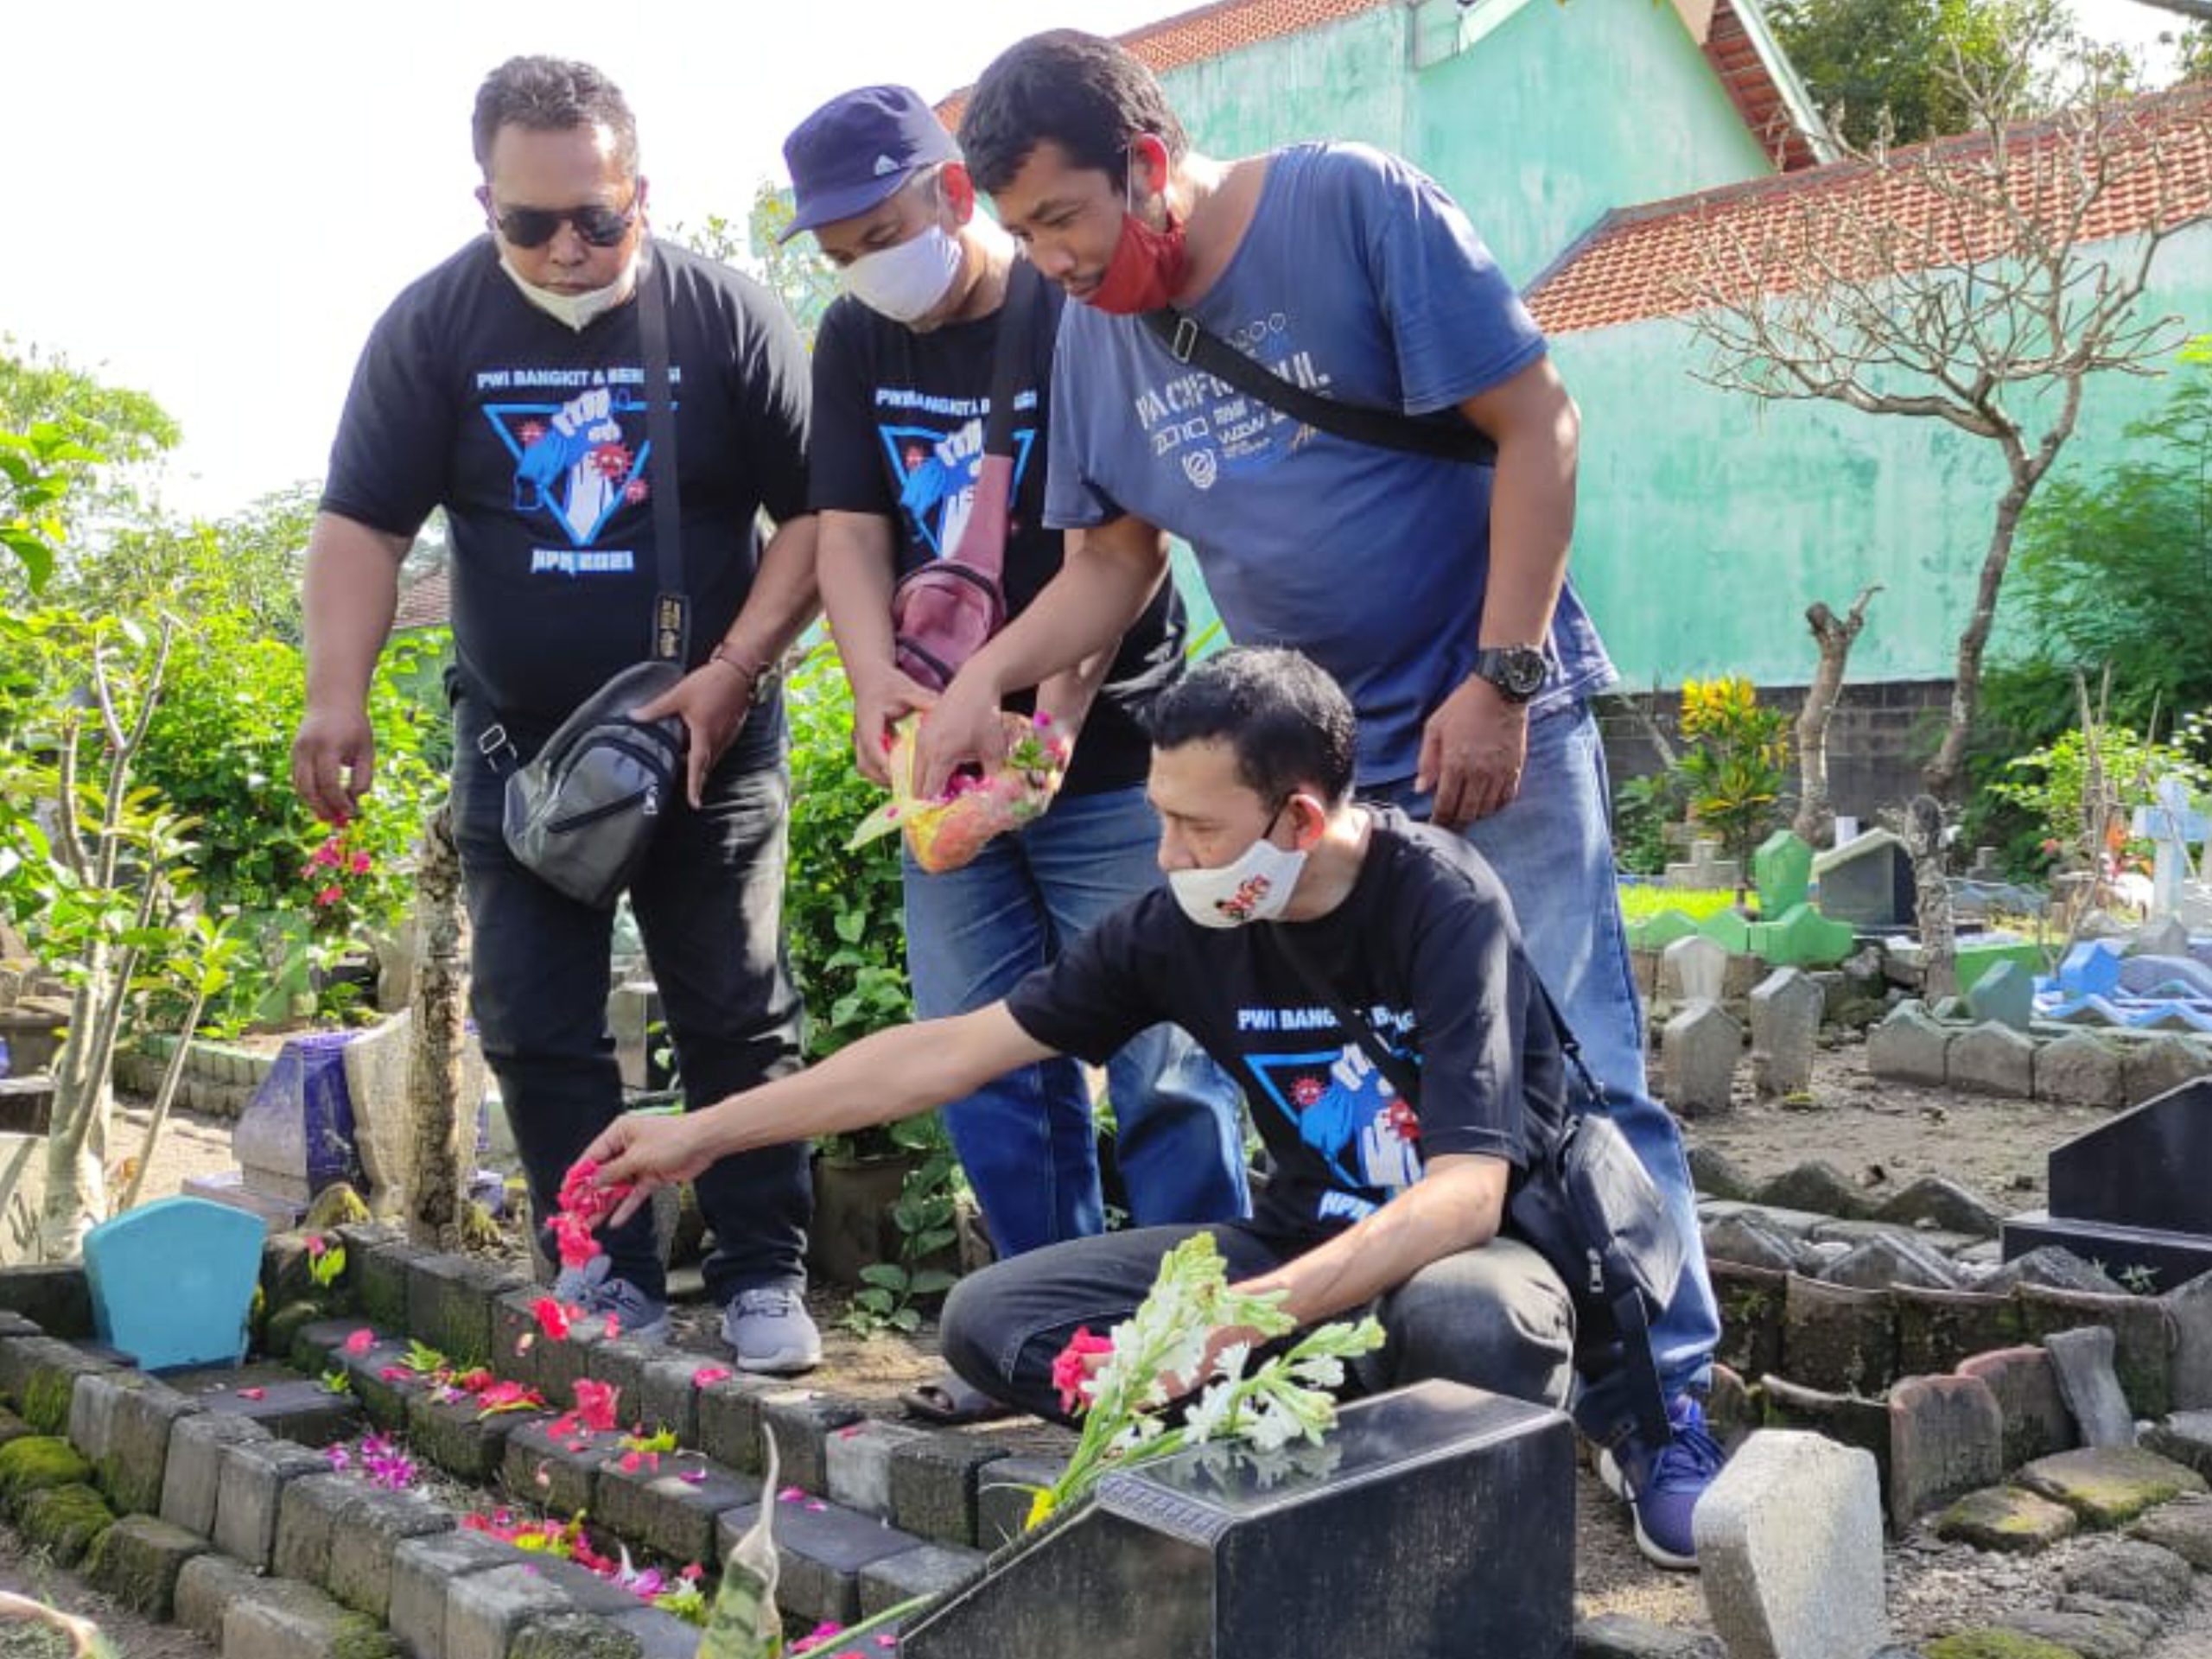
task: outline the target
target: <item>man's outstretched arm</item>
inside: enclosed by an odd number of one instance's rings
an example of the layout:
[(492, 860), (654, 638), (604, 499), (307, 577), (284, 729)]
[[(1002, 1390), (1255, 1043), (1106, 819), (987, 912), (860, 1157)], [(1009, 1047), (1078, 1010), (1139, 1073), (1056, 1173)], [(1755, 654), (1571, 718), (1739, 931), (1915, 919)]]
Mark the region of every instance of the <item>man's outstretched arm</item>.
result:
[(722, 1157), (754, 1148), (894, 1122), (970, 1094), (985, 1082), (1057, 1053), (1024, 1032), (1001, 1001), (966, 1014), (891, 1028), (863, 1039), (811, 1068), (725, 1099), (706, 1109), (679, 1116), (639, 1112), (618, 1118), (582, 1154), (597, 1166), (601, 1185), (637, 1183), (615, 1219), (632, 1214), (656, 1186), (691, 1179)]
[(294, 788), (320, 819), (340, 825), (353, 817), (372, 784), (375, 751), (366, 705), (376, 664), (397, 611), (400, 569), (412, 540), (326, 510), (318, 513), (312, 526), (302, 584), (307, 668), (306, 707), (291, 755)]

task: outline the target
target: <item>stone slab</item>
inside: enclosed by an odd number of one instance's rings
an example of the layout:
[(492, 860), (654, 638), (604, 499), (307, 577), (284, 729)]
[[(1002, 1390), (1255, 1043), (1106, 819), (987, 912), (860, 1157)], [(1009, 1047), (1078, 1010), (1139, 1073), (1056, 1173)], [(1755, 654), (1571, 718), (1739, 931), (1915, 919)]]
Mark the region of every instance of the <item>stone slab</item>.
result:
[(250, 1440), (267, 1441), (271, 1438), (265, 1428), (250, 1420), (202, 1413), (179, 1420), (171, 1428), (159, 1514), (163, 1520), (205, 1536), (213, 1532), (219, 1484), (221, 1454), (227, 1446)]
[(977, 1546), (993, 1551), (1022, 1535), (1037, 1489), (1051, 1485), (1065, 1469), (1065, 1458), (1022, 1454), (998, 1459), (979, 1472), (977, 1492)]
[(1874, 1459), (1811, 1433), (1768, 1430), (1750, 1436), (1699, 1502), (1693, 1519), (1702, 1586), (1715, 1627), (1734, 1659), (1863, 1659), (1887, 1642), (1880, 1495)]
[(327, 1586), (340, 1601), (382, 1622), (390, 1617), (395, 1555), (404, 1542), (453, 1532), (455, 1525), (454, 1516), (430, 1499), (413, 1491), (391, 1492), (368, 1487), (343, 1528), (334, 1535)]
[(1888, 1494), (1890, 1518), (1901, 1534), (1921, 1515), (1997, 1480), (2003, 1472), (2003, 1419), (1996, 1397), (1986, 1383), (1974, 1376), (1911, 1376), (1897, 1382), (1889, 1394), (1892, 1437)]
[(836, 1430), (861, 1421), (866, 1413), (857, 1402), (810, 1389), (785, 1387), (760, 1398), (760, 1432), (775, 1436), (781, 1479), (818, 1494), (828, 1486), (827, 1446), (830, 1435)]
[(962, 1546), (979, 1543), (979, 1495), (982, 1484), (1005, 1454), (1004, 1447), (990, 1438), (942, 1430), (902, 1444), (893, 1452), (892, 1473), (893, 1520), (901, 1529), (938, 1542)]
[(502, 1412), (485, 1415), (474, 1397), (465, 1394), (457, 1399), (440, 1401), (432, 1390), (410, 1395), (407, 1402), (407, 1436), (416, 1452), (455, 1477), (474, 1483), (489, 1482), (503, 1469), (507, 1444), (512, 1435), (527, 1422), (550, 1416), (550, 1413)]
[(2056, 1370), (2048, 1353), (2040, 1346), (2017, 1346), (1987, 1351), (1959, 1362), (1959, 1374), (1977, 1377), (1988, 1385), (1998, 1402), (2003, 1422), (2003, 1465), (2009, 1470), (2079, 1445), (2079, 1434), (2058, 1389)]
[(263, 1580), (232, 1598), (224, 1613), (221, 1647), (226, 1659), (395, 1659), (399, 1650), (392, 1637), (365, 1615), (341, 1606), (316, 1586), (293, 1580)]
[(148, 1514), (126, 1515), (109, 1528), (95, 1551), (87, 1574), (93, 1585), (119, 1604), (156, 1621), (169, 1622), (175, 1618), (177, 1581), (187, 1562), (213, 1548), (205, 1538)]
[(537, 1617), (527, 1620), (512, 1638), (505, 1659), (643, 1659), (643, 1646), (637, 1637), (611, 1619), (589, 1613), (575, 1612)]
[(2137, 1447), (2085, 1447), (2037, 1460), (2016, 1472), (2016, 1483), (2069, 1507), (2091, 1528), (2111, 1528), (2123, 1525), (2149, 1509), (2187, 1493), (2207, 1492), (2206, 1478), (2189, 1468)]
[(593, 1517), (632, 1542), (640, 1543), (677, 1564), (699, 1563), (712, 1567), (718, 1561), (715, 1519), (727, 1510), (761, 1502), (761, 1482), (689, 1454), (663, 1457), (658, 1470), (642, 1465), (634, 1471), (623, 1470), (620, 1459), (600, 1466)]
[(492, 1306), (499, 1296), (521, 1289), (527, 1282), (523, 1276), (497, 1264), (462, 1254), (425, 1254), (410, 1258), (407, 1265), (405, 1330), (413, 1337), (443, 1352), (460, 1370), (492, 1363), (493, 1357)]
[(550, 1433), (550, 1420), (532, 1420), (514, 1431), (508, 1439), (500, 1478), (502, 1485), (518, 1498), (563, 1515), (595, 1508), (599, 1471), (620, 1454), (614, 1436)]
[(1989, 1487), (1959, 1498), (1935, 1522), (1936, 1536), (1982, 1549), (2016, 1554), (2036, 1554), (2073, 1534), (2080, 1522), (2072, 1510), (2020, 1487)]
[(208, 1642), (219, 1645), (227, 1610), (234, 1600), (262, 1580), (244, 1565), (228, 1556), (211, 1550), (186, 1560), (178, 1573), (174, 1599), (175, 1621)]
[(393, 1554), (388, 1621), (391, 1630), (407, 1651), (421, 1659), (449, 1659), (446, 1645), (446, 1623), (450, 1590), (467, 1577), (515, 1566), (524, 1560), (524, 1553), (479, 1532), (455, 1531), (403, 1541)]
[(283, 1488), (296, 1479), (328, 1472), (328, 1460), (315, 1452), (281, 1440), (246, 1440), (224, 1446), (219, 1452), (218, 1491), (213, 1540), (222, 1551), (260, 1571), (270, 1566)]
[(917, 1597), (949, 1595), (981, 1574), (988, 1558), (979, 1550), (929, 1543), (867, 1564), (859, 1572), (860, 1617), (868, 1619)]
[[(859, 1573), (868, 1565), (919, 1547), (922, 1541), (892, 1528), (883, 1521), (815, 1498), (778, 1499), (773, 1527), (779, 1566), (779, 1603), (787, 1613), (810, 1619), (850, 1624), (859, 1618)], [(758, 1518), (758, 1505), (749, 1505), (725, 1513), (718, 1522), (718, 1548), (722, 1558)]]
[(927, 1438), (929, 1432), (917, 1427), (874, 1420), (864, 1420), (830, 1432), (825, 1446), (826, 1496), (834, 1503), (885, 1520), (893, 1517), (892, 1466), (893, 1452), (903, 1443)]
[(1785, 1296), (1783, 1349), (1790, 1379), (1814, 1389), (1870, 1395), (1880, 1395), (1897, 1374), (1897, 1332), (1894, 1305), (1885, 1294), (1829, 1285), (1794, 1274), (1788, 1279)]
[(508, 1659), (509, 1648), (524, 1627), (534, 1620), (575, 1611), (575, 1603), (567, 1592), (550, 1581), (536, 1562), (495, 1567), (454, 1579), (447, 1588), (442, 1659)]
[(360, 1480), (335, 1473), (325, 1473), (293, 1480), (282, 1491), (270, 1568), (274, 1575), (325, 1586), (329, 1580), (334, 1540), (341, 1527), (351, 1525), (351, 1513), (372, 1488)]
[(2114, 1364), (2116, 1344), (2113, 1332), (2103, 1326), (2087, 1326), (2052, 1332), (2043, 1338), (2043, 1345), (2051, 1359), (2058, 1390), (2075, 1423), (2082, 1441), (2090, 1446), (2133, 1446), (2137, 1438), (2134, 1419), (2120, 1384)]

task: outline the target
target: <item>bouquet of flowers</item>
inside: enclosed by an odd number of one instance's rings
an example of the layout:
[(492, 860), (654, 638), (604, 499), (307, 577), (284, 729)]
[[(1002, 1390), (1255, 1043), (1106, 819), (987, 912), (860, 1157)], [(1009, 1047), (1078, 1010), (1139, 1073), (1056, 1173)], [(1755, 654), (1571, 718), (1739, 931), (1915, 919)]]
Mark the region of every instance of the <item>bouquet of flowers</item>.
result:
[(918, 798), (914, 786), (914, 744), (921, 717), (909, 714), (896, 725), (887, 750), (893, 798), (863, 820), (848, 844), (854, 849), (896, 830), (903, 830), (909, 850), (923, 869), (937, 874), (967, 865), (991, 837), (1030, 822), (1046, 810), (1065, 772), (1069, 747), (1044, 713), (1031, 716), (1005, 713), (1009, 746), (1004, 766), (993, 773), (963, 772), (953, 778), (943, 796), (932, 800)]
[[(1317, 1446), (1335, 1422), (1336, 1402), (1330, 1390), (1344, 1382), (1345, 1359), (1380, 1348), (1385, 1337), (1375, 1318), (1318, 1325), (1287, 1350), (1252, 1367), (1253, 1341), (1218, 1342), (1217, 1332), (1252, 1332), (1263, 1342), (1290, 1334), (1296, 1322), (1280, 1307), (1281, 1292), (1252, 1294), (1234, 1290), (1212, 1236), (1199, 1232), (1163, 1257), (1153, 1289), (1134, 1315), (1103, 1338), (1080, 1330), (1055, 1363), (1054, 1378), (1065, 1408), (1083, 1414), (1079, 1443), (1058, 1482), (1037, 1491), (1027, 1523), (1033, 1528), (1080, 1500), (1103, 1475), (1208, 1443), (1241, 1443), (1267, 1453), (1299, 1439)], [(1196, 1382), (1204, 1384), (1190, 1397), (1179, 1425), (1168, 1427), (1165, 1412)]]

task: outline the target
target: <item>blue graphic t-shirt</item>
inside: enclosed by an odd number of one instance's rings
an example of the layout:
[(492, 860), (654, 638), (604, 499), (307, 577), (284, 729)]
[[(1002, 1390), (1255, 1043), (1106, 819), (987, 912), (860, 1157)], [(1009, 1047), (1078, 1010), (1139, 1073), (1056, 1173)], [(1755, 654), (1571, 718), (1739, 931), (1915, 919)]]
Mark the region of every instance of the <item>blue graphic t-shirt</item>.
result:
[[(637, 302), (624, 303), (576, 332), (529, 304), (503, 270), (489, 236), (480, 238), (405, 289), (377, 324), (356, 367), (321, 500), (323, 509), (395, 535), (412, 536), (434, 508), (443, 507), (448, 527), (456, 656), (462, 680), (505, 720), (549, 730), (613, 675), (647, 657), (658, 579), (652, 495), (661, 477), (653, 463)], [(757, 512), (783, 520), (804, 512), (809, 380), (804, 349), (785, 311), (759, 283), (690, 251), (654, 242), (650, 251), (673, 284), (668, 321), (677, 423), (685, 585), (692, 601), (691, 666), (702, 663), (738, 613), (758, 563)]]
[[(873, 515), (888, 521), (899, 576), (957, 550), (973, 503), (998, 345), (1000, 313), (918, 333), (844, 296), (829, 308), (817, 336), (813, 362), (813, 418), (808, 503), (812, 509)], [(1172, 581), (1165, 582), (1126, 633), (1082, 728), (1062, 793), (1071, 797), (1135, 786), (1147, 776), (1150, 747), (1141, 724), (1144, 709), (1182, 668), (1185, 625), (1181, 604)], [(1014, 478), (1001, 582), (1009, 616), (1018, 615), (1061, 568), (1065, 535), (1042, 524), (1050, 376), (1061, 294), (1048, 284), (1038, 302), (1014, 398), (1013, 432)], [(1034, 700), (1026, 692), (1007, 703), (1026, 712)], [(1017, 278), (1043, 283), (1031, 270), (1017, 268)]]
[[(1139, 321), (1070, 303), (1063, 318), (1055, 378), (1047, 522), (1086, 528), (1131, 512), (1190, 542), (1229, 632), (1242, 645), (1292, 645), (1313, 657), (1345, 687), (1359, 715), (1358, 780), (1369, 788), (1410, 778), (1415, 772), (1422, 722), (1471, 670), (1488, 569), (1491, 468), (1390, 451), (1312, 429), (1173, 359)], [(1206, 328), (1298, 384), (1335, 399), (1417, 415), (1443, 410), (1504, 381), (1544, 355), (1544, 339), (1456, 205), (1433, 183), (1402, 161), (1358, 144), (1308, 144), (1283, 149), (1270, 158), (1252, 222), (1223, 274), (1190, 313)], [(1617, 677), (1571, 585), (1557, 607), (1549, 647), (1555, 664), (1539, 709), (1598, 691)]]
[[(1351, 891), (1337, 910), (1312, 921), (1211, 930), (1191, 922), (1164, 888), (1128, 904), (1066, 948), (1055, 963), (1027, 977), (1007, 1000), (1011, 1016), (1037, 1041), (1098, 1064), (1149, 1024), (1174, 1020), (1239, 1080), (1276, 1169), (1254, 1217), (1260, 1227), (1294, 1241), (1318, 1237), (1364, 1217), (1420, 1177), (1425, 1156), (1475, 1153), (1526, 1167), (1532, 1145), (1548, 1144), (1563, 1120), (1563, 1059), (1553, 1026), (1534, 993), (1510, 904), (1495, 873), (1464, 839), (1375, 807), (1368, 849)], [(1285, 931), (1353, 1009), (1419, 1071), (1421, 1100), (1404, 1102), (1280, 945)]]

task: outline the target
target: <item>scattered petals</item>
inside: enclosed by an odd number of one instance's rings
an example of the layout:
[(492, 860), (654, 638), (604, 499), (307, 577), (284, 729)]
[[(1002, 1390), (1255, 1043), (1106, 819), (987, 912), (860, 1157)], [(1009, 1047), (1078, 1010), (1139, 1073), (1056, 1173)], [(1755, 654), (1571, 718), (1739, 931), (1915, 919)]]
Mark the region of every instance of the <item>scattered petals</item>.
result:
[(702, 1469), (688, 1469), (679, 1472), (679, 1478), (688, 1484), (697, 1485), (703, 1484), (706, 1478), (706, 1471)]
[[(553, 1341), (563, 1341), (569, 1339), (577, 1313), (550, 1295), (537, 1299), (533, 1304), (532, 1311), (541, 1330), (547, 1338)], [(524, 1341), (531, 1339), (526, 1333)]]
[(372, 1328), (364, 1327), (351, 1333), (342, 1344), (342, 1351), (349, 1356), (358, 1357), (366, 1354), (375, 1344), (376, 1337)]
[(704, 1388), (716, 1382), (728, 1379), (733, 1374), (729, 1368), (715, 1365), (701, 1366), (694, 1371), (691, 1380), (694, 1388)]
[(797, 1485), (791, 1485), (781, 1490), (778, 1495), (779, 1501), (786, 1503), (802, 1502), (807, 1496), (804, 1490)]
[(238, 1397), (251, 1402), (259, 1402), (265, 1399), (267, 1391), (266, 1387), (255, 1386), (239, 1389), (237, 1392)]
[(574, 1385), (578, 1414), (586, 1427), (595, 1431), (608, 1432), (617, 1427), (617, 1404), (620, 1390), (614, 1386), (595, 1379), (579, 1378)]

